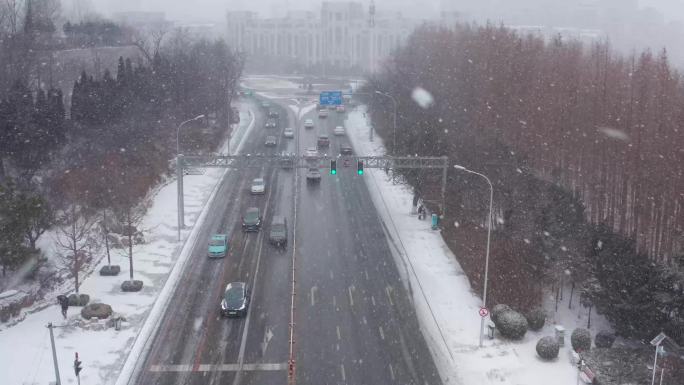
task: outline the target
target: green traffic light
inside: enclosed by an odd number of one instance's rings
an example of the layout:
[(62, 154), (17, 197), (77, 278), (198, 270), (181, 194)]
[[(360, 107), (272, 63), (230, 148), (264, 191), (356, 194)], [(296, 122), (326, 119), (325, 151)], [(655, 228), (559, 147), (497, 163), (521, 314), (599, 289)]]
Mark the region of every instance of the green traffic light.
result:
[(333, 175), (334, 175), (338, 172), (336, 170), (332, 169), (330, 173)]
[(358, 175), (363, 175), (364, 171), (361, 169), (358, 170)]

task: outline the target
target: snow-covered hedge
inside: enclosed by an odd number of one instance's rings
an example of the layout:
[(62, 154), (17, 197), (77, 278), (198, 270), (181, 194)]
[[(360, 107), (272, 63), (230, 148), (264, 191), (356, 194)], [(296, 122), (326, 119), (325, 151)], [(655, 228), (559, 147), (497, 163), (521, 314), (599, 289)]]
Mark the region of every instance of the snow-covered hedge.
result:
[(560, 347), (556, 338), (550, 336), (546, 336), (539, 340), (536, 346), (536, 351), (540, 357), (546, 360), (550, 360), (555, 359), (558, 355)]
[(539, 308), (535, 308), (525, 314), (530, 330), (537, 331), (541, 330), (545, 324), (546, 314), (543, 309)]
[(502, 312), (497, 315), (495, 323), (496, 326), (502, 336), (515, 340), (522, 339), (527, 331), (528, 325), (526, 318), (521, 313), (512, 310)]
[(588, 329), (581, 328), (577, 328), (572, 332), (571, 339), (571, 344), (573, 349), (577, 352), (581, 352), (590, 350), (591, 346), (591, 335)]
[(601, 331), (596, 334), (595, 339), (595, 344), (597, 348), (611, 348), (616, 338), (615, 334), (609, 331)]
[(506, 311), (512, 310), (508, 305), (502, 304), (497, 304), (492, 308), (490, 318), (496, 325), (498, 320), (498, 316), (502, 313)]

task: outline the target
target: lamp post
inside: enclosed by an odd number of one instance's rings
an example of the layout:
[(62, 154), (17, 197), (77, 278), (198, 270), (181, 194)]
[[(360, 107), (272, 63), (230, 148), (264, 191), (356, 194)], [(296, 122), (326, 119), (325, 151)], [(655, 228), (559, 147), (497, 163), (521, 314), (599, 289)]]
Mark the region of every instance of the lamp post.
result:
[[(471, 170), (459, 165), (454, 165), (454, 168), (465, 172), (477, 175), (485, 179), (489, 185), (490, 189), (490, 194), (489, 211), (487, 223), (487, 230), (488, 228), (487, 237), (486, 249), (485, 268), (484, 285), (482, 301), (482, 307), (486, 309), (487, 299), (488, 271), (490, 247), (492, 220), (493, 194), (493, 186), (489, 178), (483, 174)], [(485, 317), (481, 317), (481, 321), (479, 342), (479, 346), (483, 347), (484, 329), (484, 321)]]
[(394, 106), (393, 131), (393, 149), (392, 153), (396, 155), (396, 133), (397, 123), (396, 125), (397, 119), (397, 102), (395, 98), (391, 95), (387, 93), (384, 93), (380, 91), (376, 90), (375, 93), (389, 98), (393, 101)]
[(184, 226), (184, 218), (183, 185), (182, 158), (182, 156), (180, 153), (180, 146), (179, 137), (180, 129), (186, 124), (190, 122), (199, 120), (204, 118), (206, 116), (202, 114), (195, 117), (196, 118), (189, 119), (180, 123), (177, 128), (177, 183), (178, 191), (177, 195), (178, 203), (178, 240), (181, 241), (181, 230)]

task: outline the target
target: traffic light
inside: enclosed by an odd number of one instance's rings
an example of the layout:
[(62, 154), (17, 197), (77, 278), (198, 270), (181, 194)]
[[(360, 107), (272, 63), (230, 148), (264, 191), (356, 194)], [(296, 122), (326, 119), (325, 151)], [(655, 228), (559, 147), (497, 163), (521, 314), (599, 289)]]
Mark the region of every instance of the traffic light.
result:
[(331, 159), (330, 162), (330, 174), (332, 175), (336, 175), (337, 173), (337, 163), (335, 159)]
[(363, 175), (364, 171), (364, 164), (363, 160), (358, 160), (357, 163), (357, 174), (359, 175)]
[(82, 362), (78, 359), (78, 353), (75, 353), (74, 368), (75, 375), (78, 377), (81, 370), (82, 370), (82, 365), (81, 367)]

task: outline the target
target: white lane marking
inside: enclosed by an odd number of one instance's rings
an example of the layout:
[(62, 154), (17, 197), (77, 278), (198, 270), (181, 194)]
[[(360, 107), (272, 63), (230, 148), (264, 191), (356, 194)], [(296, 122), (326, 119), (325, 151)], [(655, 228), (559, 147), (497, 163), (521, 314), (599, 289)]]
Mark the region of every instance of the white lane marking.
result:
[(366, 280), (369, 280), (369, 276), (367, 270), (364, 270), (364, 272)]
[(390, 303), (392, 306), (394, 305), (392, 300), (392, 296), (391, 294), (392, 290), (393, 290), (391, 286), (387, 286), (385, 289), (388, 298)]
[(373, 306), (375, 307), (376, 304), (374, 296), (371, 296), (371, 301)]
[(337, 309), (336, 298), (337, 297), (333, 296), (333, 306), (335, 309), (336, 311)]
[(272, 328), (267, 327), (265, 332), (263, 341), (261, 344), (262, 356), (265, 355), (268, 345), (270, 341), (273, 337), (274, 335), (271, 329)]
[(311, 306), (314, 306), (315, 304), (315, 295), (317, 290), (317, 286), (312, 286), (311, 289)]
[(384, 332), (382, 326), (379, 326), (379, 333), (382, 340), (386, 339), (385, 338)]
[(346, 377), (344, 365), (342, 364), (340, 364), (341, 373), (342, 381), (346, 381)]
[(353, 295), (352, 291), (354, 290), (354, 286), (353, 285), (348, 287), (349, 298), (350, 302), (350, 306), (354, 306), (354, 302)]
[(332, 270), (330, 270), (330, 278), (331, 280), (334, 279), (334, 274)]
[[(282, 371), (287, 370), (287, 363), (262, 363), (242, 364), (234, 363), (232, 364), (200, 364), (195, 371), (202, 372), (237, 371)], [(193, 371), (193, 365), (185, 364), (180, 364), (176, 365), (151, 365), (148, 371), (155, 372), (189, 372)]]
[(393, 380), (395, 380), (395, 374), (392, 366), (390, 362), (389, 367), (391, 378)]
[(340, 349), (340, 345), (338, 344), (336, 344), (336, 350), (339, 351)]
[(362, 322), (365, 326), (367, 324), (367, 320), (365, 316), (363, 316), (362, 318)]
[(336, 332), (338, 341), (339, 340), (341, 340), (341, 334), (340, 327), (338, 326), (336, 326)]

